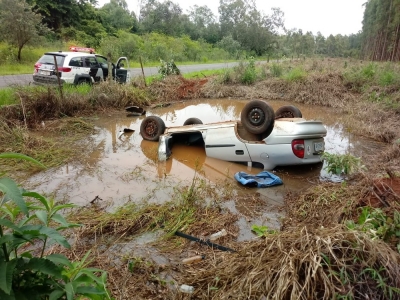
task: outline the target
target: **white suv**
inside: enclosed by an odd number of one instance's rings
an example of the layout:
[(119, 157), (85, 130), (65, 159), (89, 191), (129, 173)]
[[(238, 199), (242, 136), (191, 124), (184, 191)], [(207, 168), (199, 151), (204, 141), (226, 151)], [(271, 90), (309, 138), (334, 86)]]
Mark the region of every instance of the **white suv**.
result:
[[(69, 52), (60, 51), (56, 52), (48, 52), (43, 55), (34, 66), (34, 72), (33, 77), (34, 83), (41, 84), (58, 84), (58, 81), (56, 69), (56, 63), (58, 68), (58, 73), (61, 83), (76, 84), (86, 83), (90, 84), (107, 79), (109, 71), (107, 58), (98, 54), (78, 52)], [(113, 79), (120, 83), (128, 83), (131, 79), (131, 75), (128, 69), (129, 67), (128, 60), (125, 56), (118, 59), (117, 64), (112, 64), (112, 75)]]

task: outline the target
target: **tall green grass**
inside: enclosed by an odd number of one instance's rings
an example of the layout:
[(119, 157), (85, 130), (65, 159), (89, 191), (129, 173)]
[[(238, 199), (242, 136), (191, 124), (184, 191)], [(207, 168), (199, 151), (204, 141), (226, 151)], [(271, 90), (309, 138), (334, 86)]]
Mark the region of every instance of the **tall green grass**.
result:
[(15, 89), (11, 88), (3, 88), (5, 89), (0, 89), (0, 106), (13, 104), (17, 102), (17, 96), (15, 93)]
[(283, 76), (284, 79), (290, 82), (300, 81), (305, 79), (307, 77), (307, 73), (304, 69), (300, 67), (296, 67), (288, 71), (288, 73)]

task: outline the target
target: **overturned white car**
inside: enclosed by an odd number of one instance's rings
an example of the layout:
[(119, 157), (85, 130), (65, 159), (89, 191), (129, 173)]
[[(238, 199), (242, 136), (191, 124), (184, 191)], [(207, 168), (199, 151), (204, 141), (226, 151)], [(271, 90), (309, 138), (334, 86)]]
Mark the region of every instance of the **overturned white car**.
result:
[(303, 119), (299, 109), (290, 105), (281, 107), (275, 113), (269, 104), (262, 100), (251, 100), (246, 104), (241, 113), (240, 121), (232, 121), (204, 124), (198, 118), (191, 118), (186, 121), (183, 126), (170, 127), (166, 128), (163, 120), (156, 116), (148, 116), (141, 122), (140, 133), (145, 140), (159, 141), (158, 153), (159, 161), (167, 160), (170, 155), (174, 143), (184, 142), (186, 144), (203, 144), (207, 156), (227, 161), (245, 163), (250, 166), (257, 164), (262, 164), (264, 169), (271, 170), (278, 166), (319, 163), (325, 146), (324, 139), (327, 131), (320, 121), (310, 121)]

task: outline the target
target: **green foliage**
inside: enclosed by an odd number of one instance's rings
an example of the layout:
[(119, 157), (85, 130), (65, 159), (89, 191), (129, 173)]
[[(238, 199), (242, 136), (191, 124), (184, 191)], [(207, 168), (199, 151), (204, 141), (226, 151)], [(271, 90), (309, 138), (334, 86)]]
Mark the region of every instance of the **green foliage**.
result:
[(283, 68), (281, 64), (276, 63), (272, 63), (271, 67), (270, 68), (271, 75), (274, 77), (281, 77), (283, 73)]
[(397, 246), (397, 249), (400, 253), (400, 214), (396, 209), (393, 213), (393, 217), (388, 216), (379, 208), (364, 207), (360, 208), (361, 212), (358, 219), (356, 224), (353, 220), (348, 221), (346, 225), (349, 229), (362, 231), (367, 233), (373, 238), (378, 238), (383, 240), (386, 242), (395, 242)]
[(177, 66), (176, 65), (172, 59), (170, 62), (165, 62), (167, 61), (160, 60), (161, 65), (160, 66), (158, 70), (158, 73), (162, 76), (160, 77), (164, 78), (170, 75), (180, 75), (181, 73)]
[(290, 82), (301, 81), (305, 79), (307, 75), (306, 71), (302, 68), (301, 67), (297, 67), (292, 69), (284, 76), (284, 79)]
[(14, 104), (17, 100), (14, 89), (10, 88), (2, 88), (4, 89), (0, 89), (0, 106), (12, 104)]
[(361, 70), (361, 72), (364, 78), (371, 79), (373, 78), (376, 72), (376, 68), (374, 63), (369, 63), (368, 65), (364, 66)]
[(325, 168), (329, 173), (339, 175), (349, 175), (355, 172), (364, 168), (361, 164), (361, 159), (353, 156), (349, 154), (331, 154), (327, 152), (323, 152), (322, 158), (326, 161), (327, 166)]
[[(60, 232), (79, 225), (69, 223), (59, 212), (74, 206), (70, 204), (59, 205), (53, 200), (34, 192), (30, 192), (20, 188), (13, 180), (3, 176), (0, 180), (0, 189), (2, 193), (0, 204), (0, 298), (5, 300), (24, 299), (66, 299), (71, 300), (80, 295), (94, 299), (111, 299), (106, 289), (106, 272), (98, 269), (87, 267), (89, 253), (79, 262), (70, 262), (65, 256), (58, 254), (44, 255), (47, 246), (58, 244), (69, 249), (69, 243)], [(0, 158), (10, 158), (23, 159), (42, 166), (38, 161), (24, 155), (12, 153), (2, 153)]]
[(269, 229), (268, 226), (262, 225), (253, 225), (252, 224), (251, 229), (257, 236), (261, 237), (266, 236), (270, 234), (274, 234), (277, 233), (276, 230)]
[(39, 34), (45, 31), (45, 29), (41, 22), (42, 18), (40, 15), (33, 11), (31, 6), (23, 0), (2, 0), (0, 3), (0, 36), (11, 45), (15, 46), (18, 50), (17, 55), (17, 60), (20, 61), (22, 48), (28, 44), (38, 42), (37, 38)]
[(250, 57), (248, 62), (244, 69), (244, 71), (242, 75), (241, 76), (241, 83), (246, 84), (252, 84), (256, 81), (257, 77), (256, 69), (255, 66), (255, 62), (254, 57)]

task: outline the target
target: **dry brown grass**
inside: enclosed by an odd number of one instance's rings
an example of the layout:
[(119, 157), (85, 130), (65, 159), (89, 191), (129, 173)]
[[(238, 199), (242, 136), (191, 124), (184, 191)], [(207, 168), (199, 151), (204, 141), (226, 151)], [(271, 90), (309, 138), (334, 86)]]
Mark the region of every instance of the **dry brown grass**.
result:
[[(198, 268), (190, 268), (180, 276), (181, 282), (195, 286), (195, 292), (191, 299), (336, 299), (340, 296), (345, 296), (349, 299), (389, 299), (389, 293), (393, 294), (392, 299), (400, 299), (399, 295), (393, 292), (393, 288), (400, 288), (399, 268), (399, 256), (384, 243), (379, 241), (373, 241), (362, 234), (345, 230), (339, 227), (328, 229), (319, 229), (310, 231), (305, 227), (297, 230), (269, 236), (264, 240), (260, 240), (244, 245), (238, 253), (216, 258), (212, 264)], [(171, 298), (185, 299), (184, 295), (175, 293)], [(377, 278), (377, 273), (385, 279), (380, 287), (381, 282)]]

